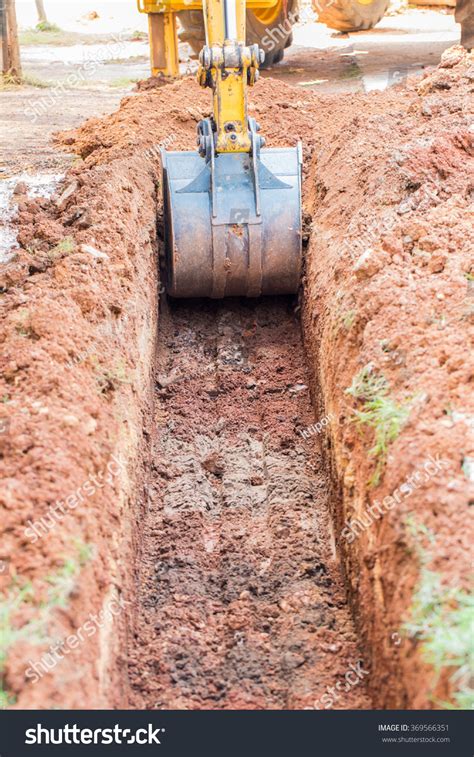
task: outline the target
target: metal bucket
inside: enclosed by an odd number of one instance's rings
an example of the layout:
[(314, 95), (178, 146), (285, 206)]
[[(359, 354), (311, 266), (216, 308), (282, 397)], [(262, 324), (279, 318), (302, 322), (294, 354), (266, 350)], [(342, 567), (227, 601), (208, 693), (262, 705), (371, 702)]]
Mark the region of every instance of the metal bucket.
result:
[(294, 148), (261, 149), (255, 156), (244, 153), (224, 153), (214, 156), (207, 162), (196, 152), (162, 152), (165, 237), (168, 293), (175, 298), (240, 296), (255, 297), (296, 292), (299, 286), (301, 270), (301, 145)]

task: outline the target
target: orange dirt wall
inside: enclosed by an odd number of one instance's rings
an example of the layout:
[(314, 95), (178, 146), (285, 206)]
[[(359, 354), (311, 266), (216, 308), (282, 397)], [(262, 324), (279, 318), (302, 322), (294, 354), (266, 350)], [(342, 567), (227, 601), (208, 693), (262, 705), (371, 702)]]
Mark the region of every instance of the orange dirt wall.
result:
[[(305, 286), (304, 325), (306, 345), (314, 371), (320, 416), (330, 414), (330, 431), (326, 439), (327, 456), (333, 471), (336, 530), (351, 587), (356, 615), (372, 661), (371, 685), (375, 701), (383, 708), (431, 708), (450, 697), (447, 670), (438, 673), (425, 664), (420, 641), (403, 634), (401, 627), (410, 615), (410, 605), (424, 566), (440, 575), (443, 587), (466, 588), (472, 535), (472, 485), (469, 481), (469, 461), (472, 457), (473, 359), (466, 346), (473, 327), (473, 204), (474, 146), (472, 128), (472, 59), (456, 47), (445, 54), (442, 66), (410, 90), (410, 103), (390, 104), (384, 117), (360, 114), (315, 156), (308, 175), (312, 220)], [(365, 366), (373, 380), (385, 377), (385, 400), (396, 404), (406, 419), (384, 455), (371, 455), (377, 428), (354, 422), (356, 413), (367, 409), (368, 396), (346, 393)], [(371, 483), (379, 462), (380, 481)], [(394, 405), (384, 403), (387, 414)]]

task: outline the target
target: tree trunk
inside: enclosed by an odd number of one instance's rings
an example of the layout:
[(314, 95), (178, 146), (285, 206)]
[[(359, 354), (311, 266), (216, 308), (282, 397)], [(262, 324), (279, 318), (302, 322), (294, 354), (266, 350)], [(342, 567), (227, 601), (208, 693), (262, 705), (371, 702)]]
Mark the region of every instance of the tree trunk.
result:
[(14, 0), (0, 0), (0, 16), (2, 51), (2, 71), (4, 75), (7, 75), (19, 81), (22, 76), (17, 24), (16, 19), (15, 4)]
[(45, 10), (43, 0), (35, 0), (37, 10), (38, 18), (38, 23), (47, 23), (48, 21)]

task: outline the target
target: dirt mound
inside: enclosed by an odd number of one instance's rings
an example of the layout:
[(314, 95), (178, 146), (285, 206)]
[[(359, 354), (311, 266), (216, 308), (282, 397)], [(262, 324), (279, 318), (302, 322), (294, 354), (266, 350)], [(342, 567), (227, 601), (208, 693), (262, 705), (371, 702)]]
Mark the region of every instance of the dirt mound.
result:
[[(335, 514), (362, 629), (372, 651), (373, 672), (370, 682), (383, 696), (381, 707), (431, 707), (457, 692), (460, 703), (465, 682), (448, 681), (449, 669), (462, 629), (457, 626), (457, 613), (464, 601), (470, 562), (472, 485), (473, 359), (466, 346), (474, 324), (473, 253), (474, 183), (474, 135), (472, 122), (473, 58), (457, 47), (446, 53), (440, 67), (415, 85), (409, 109), (378, 116), (360, 116), (330, 146), (318, 154), (309, 179), (314, 190), (313, 223), (307, 263), (305, 322), (306, 343), (323, 390), (324, 411), (332, 414), (330, 453), (343, 502)], [(451, 643), (445, 642), (436, 659), (433, 651), (443, 624), (451, 629)], [(439, 606), (439, 617), (435, 617), (430, 602)], [(436, 660), (436, 671), (422, 665)], [(404, 620), (411, 626), (402, 632)]]

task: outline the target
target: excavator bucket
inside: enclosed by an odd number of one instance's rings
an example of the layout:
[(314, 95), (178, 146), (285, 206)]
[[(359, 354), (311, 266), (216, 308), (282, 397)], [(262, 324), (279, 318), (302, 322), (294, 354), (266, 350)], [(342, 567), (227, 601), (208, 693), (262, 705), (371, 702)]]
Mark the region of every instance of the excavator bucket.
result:
[(256, 45), (245, 45), (245, 0), (203, 0), (207, 43), (201, 51), (197, 77), (200, 85), (213, 91), (213, 116), (198, 123), (198, 152), (162, 152), (165, 239), (168, 292), (173, 297), (213, 297), (240, 296), (255, 297), (296, 292), (300, 282), (301, 253), (301, 147), (263, 149), (265, 141), (258, 133), (260, 126), (247, 113), (246, 88), (257, 81), (264, 54)]
[(300, 280), (301, 258), (301, 146), (293, 148), (255, 149), (255, 153), (214, 153), (206, 163), (197, 152), (162, 152), (167, 291), (172, 297), (213, 297), (240, 296), (255, 297), (297, 292)]

